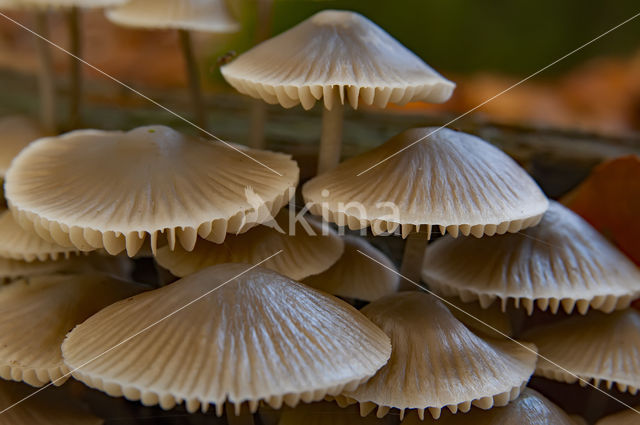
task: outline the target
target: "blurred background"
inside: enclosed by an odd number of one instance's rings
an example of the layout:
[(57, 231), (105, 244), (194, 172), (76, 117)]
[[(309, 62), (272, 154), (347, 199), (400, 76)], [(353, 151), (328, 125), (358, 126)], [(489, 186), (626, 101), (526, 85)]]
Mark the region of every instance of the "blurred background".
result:
[[(260, 35), (256, 24), (259, 9), (267, 10), (267, 25), (262, 31), (272, 36), (287, 29), (321, 9), (331, 8), (355, 10), (370, 18), (458, 86), (453, 98), (444, 105), (413, 104), (389, 108), (389, 112), (419, 114), (434, 111), (456, 114), (468, 110), (639, 12), (638, 0), (595, 1), (565, 0), (542, 0), (535, 2), (448, 0), (334, 0), (231, 0), (227, 3), (242, 26), (241, 32), (229, 35), (194, 33), (207, 90), (212, 93), (234, 93), (224, 82), (218, 70), (217, 59), (230, 51), (241, 53), (249, 49)], [(499, 123), (567, 128), (614, 135), (631, 134), (640, 130), (640, 21), (639, 17), (481, 108), (477, 113)], [(175, 32), (125, 29), (108, 23), (100, 9), (83, 14), (85, 57), (89, 62), (138, 89), (182, 110), (181, 96), (186, 96), (183, 65)], [(0, 17), (0, 83), (3, 88), (0, 112), (18, 112), (35, 110), (36, 81), (27, 77), (35, 72), (36, 62), (33, 36)], [(144, 107), (150, 106), (94, 71), (85, 68), (88, 78), (89, 101), (97, 105), (118, 103)], [(63, 46), (68, 44), (63, 15), (54, 11), (51, 15), (52, 30), (51, 39)], [(68, 57), (58, 50), (55, 55), (60, 87), (64, 91)], [(30, 14), (6, 12), (31, 28), (33, 24)], [(104, 127), (115, 126), (121, 122), (108, 114), (99, 113)], [(222, 134), (242, 139), (242, 135), (221, 128)], [(159, 122), (172, 118), (158, 115)]]

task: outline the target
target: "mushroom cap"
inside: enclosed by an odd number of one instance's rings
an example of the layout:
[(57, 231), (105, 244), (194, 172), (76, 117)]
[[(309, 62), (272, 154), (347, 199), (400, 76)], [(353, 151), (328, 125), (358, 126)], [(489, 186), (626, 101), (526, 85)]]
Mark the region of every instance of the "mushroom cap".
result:
[(28, 231), (24, 229), (16, 223), (12, 214), (10, 211), (5, 211), (0, 214), (0, 256), (8, 259), (21, 260), (29, 262), (36, 261), (56, 260), (60, 257), (69, 258), (71, 254), (76, 254), (80, 252), (74, 248), (64, 247), (52, 242), (43, 239), (33, 232)]
[(299, 169), (289, 155), (257, 150), (246, 150), (246, 154), (272, 169), (271, 170), (221, 143), (183, 135), (165, 126), (147, 126), (124, 132), (118, 131), (78, 130), (56, 137), (41, 139), (24, 150), (15, 159), (7, 175), (5, 187), (7, 200), (23, 228), (31, 223), (39, 236), (65, 246), (74, 246), (82, 251), (104, 247), (110, 254), (116, 254), (126, 249), (129, 256), (135, 255), (149, 234), (152, 250), (156, 248), (158, 233), (165, 233), (171, 249), (175, 246), (176, 237), (186, 250), (192, 250), (198, 235), (221, 242), (227, 234), (244, 231), (249, 225), (269, 220), (289, 199), (291, 190), (297, 185)]
[(403, 421), (402, 425), (488, 425), (576, 425), (572, 418), (559, 407), (533, 389), (525, 388), (518, 398), (503, 407), (494, 408), (487, 411), (473, 409), (467, 414), (446, 414), (437, 420), (428, 419), (422, 422), (415, 414), (410, 415)]
[(41, 386), (53, 381), (54, 385), (60, 385), (66, 381), (69, 370), (63, 363), (60, 346), (67, 332), (75, 326), (102, 308), (118, 300), (140, 292), (145, 288), (140, 285), (97, 274), (59, 275), (35, 276), (27, 280), (19, 280), (0, 287), (0, 378), (9, 380), (23, 381), (33, 386)]
[(361, 254), (357, 251), (362, 252), (393, 270), (397, 269), (392, 261), (384, 254), (361, 237), (346, 235), (344, 239), (344, 252), (338, 261), (327, 270), (319, 274), (307, 277), (302, 283), (334, 295), (366, 301), (372, 301), (397, 291), (399, 284), (399, 275)]
[(431, 245), (425, 254), (422, 275), (423, 280), (436, 290), (447, 295), (457, 295), (465, 301), (479, 299), (482, 306), (486, 308), (497, 298), (501, 300), (503, 311), (511, 297), (517, 306), (522, 304), (531, 315), (535, 303), (542, 311), (550, 307), (552, 312), (556, 313), (560, 304), (567, 313), (571, 313), (576, 305), (579, 312), (585, 314), (591, 308), (607, 312), (628, 307), (631, 300), (640, 295), (640, 271), (636, 266), (579, 216), (557, 202), (552, 201), (540, 224), (516, 234), (480, 239), (467, 238), (463, 239), (443, 238)]
[(483, 339), (472, 332), (456, 319), (446, 307), (432, 296), (423, 292), (408, 291), (390, 295), (373, 302), (362, 309), (362, 313), (383, 329), (391, 339), (393, 348), (390, 360), (375, 376), (353, 391), (346, 391), (336, 399), (341, 404), (360, 403), (362, 415), (366, 415), (377, 407), (377, 416), (383, 416), (392, 408), (399, 409), (401, 418), (407, 409), (416, 409), (422, 419), (426, 408), (436, 420), (445, 406), (454, 413), (458, 411), (467, 412), (474, 405), (484, 409), (505, 405), (519, 395), (521, 388), (525, 386), (534, 370), (537, 356), (535, 346), (526, 342), (522, 345), (501, 339)]
[(132, 0), (117, 7), (106, 11), (107, 18), (114, 23), (123, 26), (138, 28), (161, 29), (178, 29), (219, 33), (229, 33), (238, 31), (240, 27), (239, 23), (235, 20), (226, 5), (224, 0)]
[[(14, 115), (0, 118), (0, 177), (4, 177), (14, 157), (31, 142), (45, 135), (44, 131), (39, 127), (37, 123), (27, 117), (19, 115)], [(5, 7), (5, 1), (0, 0), (0, 9), (7, 7), (17, 1), (7, 2)]]
[(0, 411), (12, 405), (14, 406), (2, 413), (2, 424), (7, 425), (102, 425), (103, 420), (93, 415), (67, 395), (58, 393), (59, 389), (49, 388), (40, 392), (34, 397), (24, 398), (33, 394), (33, 390), (25, 385), (12, 382), (0, 381)]
[[(575, 377), (577, 376), (598, 386), (603, 380), (609, 389), (615, 383), (619, 391), (636, 394), (640, 385), (640, 365), (637, 354), (640, 350), (640, 313), (632, 309), (628, 309), (608, 314), (593, 312), (583, 317), (577, 316), (536, 328), (526, 333), (524, 337), (534, 342), (538, 346), (541, 357), (536, 368), (536, 374), (559, 382), (586, 384)], [(551, 364), (548, 360), (558, 365)]]
[(384, 108), (390, 102), (401, 104), (411, 101), (444, 102), (452, 95), (455, 84), (445, 79), (381, 28), (362, 15), (349, 11), (323, 10), (292, 28), (256, 46), (221, 68), (222, 75), (237, 91), (272, 104), (279, 104), (286, 108), (293, 107), (300, 103), (306, 109), (312, 108), (317, 100), (323, 98), (325, 107), (330, 110), (334, 104), (349, 102), (353, 108), (357, 108), (359, 102)]
[(506, 336), (513, 337), (513, 329), (511, 324), (510, 317), (497, 306), (486, 308), (482, 308), (478, 302), (462, 302), (460, 299), (451, 297), (445, 300), (454, 305), (445, 304), (456, 318), (471, 330), (481, 332), (483, 335), (495, 338), (500, 338)]
[(201, 239), (197, 241), (194, 250), (189, 252), (179, 247), (172, 251), (166, 246), (159, 249), (156, 258), (159, 265), (167, 269), (175, 276), (183, 277), (213, 265), (232, 262), (256, 264), (271, 256), (275, 251), (283, 250), (280, 254), (262, 263), (263, 267), (273, 270), (294, 280), (298, 280), (325, 271), (340, 258), (344, 249), (344, 243), (337, 233), (327, 226), (323, 235), (321, 227), (309, 221), (310, 229), (306, 229), (300, 222), (296, 221), (294, 227), (289, 224), (290, 213), (288, 209), (284, 209), (276, 216), (274, 226), (258, 226), (243, 234), (228, 236), (222, 244), (217, 244)]
[(72, 369), (108, 350), (104, 355), (74, 372), (74, 376), (89, 386), (148, 405), (158, 404), (166, 410), (183, 401), (188, 411), (205, 410), (213, 403), (219, 416), (226, 400), (238, 409), (246, 401), (253, 412), (261, 399), (277, 409), (284, 403), (294, 407), (300, 400), (307, 402), (320, 400), (328, 394), (335, 395), (346, 389), (351, 390), (374, 374), (388, 360), (391, 350), (389, 338), (363, 315), (345, 302), (293, 281), (267, 269), (240, 264), (222, 264), (205, 269), (169, 285), (108, 307), (75, 328), (67, 337), (62, 346), (65, 363)]
[[(600, 419), (595, 425), (638, 425), (638, 413), (632, 410), (626, 409), (622, 411), (605, 417)], [(640, 406), (635, 406), (635, 410), (640, 410)]]
[(430, 127), (405, 130), (375, 149), (345, 161), (332, 170), (316, 177), (303, 186), (302, 193), (312, 213), (323, 216), (326, 220), (355, 229), (370, 226), (374, 235), (394, 231), (401, 225), (403, 237), (420, 226), (427, 226), (428, 232), (436, 225), (455, 236), (460, 232), (465, 235), (481, 236), (513, 232), (537, 224), (548, 206), (548, 200), (533, 180), (515, 161), (495, 147), (474, 136), (453, 130)]

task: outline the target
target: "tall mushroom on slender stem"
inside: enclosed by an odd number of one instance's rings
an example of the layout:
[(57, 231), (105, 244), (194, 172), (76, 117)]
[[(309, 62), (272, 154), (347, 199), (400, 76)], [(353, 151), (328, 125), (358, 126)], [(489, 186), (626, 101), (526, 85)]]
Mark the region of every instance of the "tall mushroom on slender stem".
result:
[[(45, 8), (50, 7), (66, 9), (68, 30), (70, 43), (69, 50), (70, 54), (70, 83), (69, 90), (70, 94), (69, 115), (69, 125), (71, 129), (78, 128), (82, 123), (82, 99), (83, 95), (82, 68), (82, 64), (80, 60), (82, 57), (82, 21), (81, 13), (83, 8), (97, 8), (113, 6), (124, 3), (127, 0), (27, 0), (23, 2), (30, 7)], [(46, 52), (41, 54), (41, 66), (45, 69), (50, 66), (50, 59)], [(43, 74), (41, 81), (43, 85), (52, 86), (53, 83)], [(43, 25), (45, 22), (44, 17), (37, 18)], [(46, 44), (39, 48), (44, 52)], [(45, 97), (42, 101), (53, 102)], [(48, 72), (43, 70), (43, 73)]]
[(197, 31), (215, 33), (229, 33), (237, 31), (239, 27), (238, 22), (232, 17), (223, 0), (133, 0), (123, 5), (109, 10), (105, 13), (109, 20), (116, 24), (129, 27), (153, 29), (177, 29), (180, 44), (184, 59), (194, 117), (197, 125), (206, 130), (205, 104), (202, 93), (200, 75), (197, 62), (194, 54), (190, 31)]
[(441, 76), (414, 54), (370, 20), (356, 13), (348, 11), (326, 10), (314, 15), (291, 29), (255, 47), (220, 69), (227, 81), (240, 92), (262, 100), (288, 108), (301, 104), (307, 110), (312, 108), (317, 100), (323, 99), (324, 107), (318, 167), (318, 174), (336, 167), (340, 159), (342, 136), (343, 106), (347, 102), (356, 110), (360, 102), (383, 108), (390, 102), (401, 104), (413, 101), (444, 102), (450, 97), (455, 85)]
[[(343, 162), (336, 169), (312, 179), (303, 186), (302, 194), (311, 212), (342, 226), (348, 225), (352, 229), (362, 229), (370, 226), (374, 235), (400, 230), (403, 237), (423, 229), (425, 240), (429, 238), (433, 226), (438, 226), (441, 233), (449, 232), (455, 238), (460, 233), (466, 236), (471, 234), (477, 237), (512, 232), (537, 224), (549, 205), (548, 200), (530, 176), (506, 154), (475, 136), (447, 129), (429, 128), (417, 128), (404, 131), (373, 150)], [(411, 245), (405, 247), (406, 267), (401, 273), (415, 282), (420, 276), (424, 244), (420, 244), (417, 253)]]

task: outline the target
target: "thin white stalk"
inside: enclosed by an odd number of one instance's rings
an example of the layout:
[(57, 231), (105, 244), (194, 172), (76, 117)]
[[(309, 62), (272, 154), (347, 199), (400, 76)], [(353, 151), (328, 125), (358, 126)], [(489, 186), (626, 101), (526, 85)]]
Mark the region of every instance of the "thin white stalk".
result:
[(342, 134), (343, 124), (343, 115), (344, 105), (337, 101), (335, 101), (331, 110), (323, 109), (322, 128), (322, 134), (320, 144), (320, 149), (318, 159), (318, 175), (334, 168), (339, 164), (341, 153)]
[[(47, 132), (52, 134), (56, 133), (55, 101), (55, 85), (52, 54), (48, 43), (40, 37), (36, 37), (36, 45), (38, 53), (39, 65), (39, 76), (38, 74), (41, 118), (42, 125)], [(48, 12), (44, 10), (35, 11), (36, 25), (36, 29), (39, 35), (49, 40)]]
[(266, 107), (263, 101), (258, 99), (251, 99), (250, 112), (250, 130), (248, 144), (249, 147), (257, 149), (264, 149), (266, 146), (264, 133), (267, 115)]
[[(421, 278), (421, 272), (423, 260), (428, 243), (428, 234), (425, 232), (415, 232), (408, 235), (407, 240), (406, 239), (400, 273), (404, 276), (415, 282), (420, 282)], [(403, 279), (400, 285), (400, 290), (414, 290), (415, 286)]]
[(82, 58), (81, 14), (79, 8), (74, 6), (69, 11), (67, 16), (70, 41), (70, 52), (73, 54), (70, 57), (70, 73), (71, 77), (70, 96), (70, 126), (72, 130), (81, 126), (82, 94), (82, 63), (75, 57)]
[(196, 124), (201, 128), (206, 129), (206, 119), (204, 107), (204, 103), (201, 85), (199, 72), (193, 49), (190, 33), (185, 30), (178, 30), (181, 48), (183, 54), (188, 81), (194, 117)]

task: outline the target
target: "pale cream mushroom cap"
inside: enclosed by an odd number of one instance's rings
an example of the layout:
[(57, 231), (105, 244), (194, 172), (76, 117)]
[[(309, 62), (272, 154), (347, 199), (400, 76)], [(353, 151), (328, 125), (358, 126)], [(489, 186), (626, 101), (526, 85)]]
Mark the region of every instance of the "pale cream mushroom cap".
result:
[(65, 394), (58, 394), (59, 389), (48, 388), (31, 397), (34, 390), (23, 384), (12, 382), (0, 381), (0, 411), (12, 406), (0, 415), (0, 422), (4, 425), (102, 425), (103, 420), (93, 415)]
[(23, 381), (33, 386), (42, 386), (50, 382), (59, 386), (66, 381), (69, 370), (62, 361), (61, 344), (68, 331), (102, 308), (118, 300), (140, 292), (146, 287), (98, 274), (83, 274), (81, 275), (59, 275), (37, 276), (0, 286), (0, 378), (9, 380)]
[(64, 247), (52, 242), (43, 239), (33, 232), (24, 229), (16, 223), (12, 214), (10, 211), (5, 211), (0, 214), (0, 257), (16, 260), (21, 260), (29, 262), (36, 261), (56, 260), (60, 258), (68, 258), (73, 254), (79, 254), (78, 249), (74, 248)]
[(499, 306), (493, 306), (486, 308), (482, 308), (478, 302), (463, 302), (459, 299), (454, 297), (447, 297), (446, 300), (449, 304), (445, 303), (453, 315), (470, 329), (494, 338), (499, 338), (507, 336), (513, 336), (513, 330), (509, 316), (504, 312), (502, 312)]
[[(379, 298), (397, 291), (399, 284), (399, 274), (395, 272), (396, 268), (392, 261), (384, 254), (361, 237), (348, 235), (344, 237), (345, 247), (344, 252), (338, 261), (327, 270), (322, 273), (308, 277), (302, 282), (308, 285), (334, 295), (366, 301), (373, 301)], [(374, 259), (368, 258), (359, 251)]]
[(308, 228), (297, 221), (290, 224), (290, 213), (296, 215), (293, 211), (284, 208), (276, 217), (273, 223), (256, 227), (243, 234), (228, 236), (222, 244), (216, 244), (200, 238), (193, 249), (190, 253), (178, 246), (173, 252), (166, 246), (159, 249), (156, 258), (159, 265), (167, 269), (175, 276), (183, 277), (213, 265), (232, 262), (256, 264), (271, 256), (275, 251), (283, 250), (280, 254), (260, 264), (294, 280), (298, 280), (325, 271), (341, 257), (345, 244), (335, 231), (326, 226), (326, 231), (313, 221), (308, 221)]
[(456, 84), (445, 79), (381, 28), (360, 14), (348, 11), (324, 10), (316, 14), (287, 31), (256, 46), (221, 68), (222, 75), (238, 92), (287, 108), (301, 104), (306, 109), (312, 108), (317, 100), (323, 99), (325, 107), (330, 110), (335, 103), (350, 103), (353, 108), (357, 108), (359, 102), (384, 108), (390, 102), (402, 104), (412, 101), (445, 102), (451, 95)]
[[(638, 425), (640, 416), (637, 412), (629, 409), (624, 410), (619, 412), (605, 417), (600, 419), (595, 425)], [(633, 407), (637, 410), (640, 410), (640, 405)]]
[(573, 312), (575, 305), (582, 315), (590, 308), (607, 312), (628, 307), (631, 300), (640, 295), (640, 270), (623, 254), (579, 216), (553, 200), (539, 225), (514, 234), (481, 239), (465, 238), (442, 238), (431, 245), (425, 254), (422, 275), (423, 280), (433, 289), (443, 294), (460, 296), (464, 301), (479, 299), (482, 306), (486, 308), (497, 299), (501, 300), (503, 311), (509, 299), (513, 299), (516, 307), (522, 305), (530, 315), (535, 305), (542, 310), (550, 309), (553, 313), (557, 312), (560, 304), (567, 313)]
[(111, 255), (126, 250), (131, 257), (139, 250), (148, 235), (154, 251), (158, 236), (164, 233), (171, 249), (177, 241), (187, 250), (193, 249), (198, 235), (222, 242), (227, 234), (245, 231), (250, 225), (268, 220), (287, 202), (298, 181), (299, 169), (289, 155), (248, 149), (244, 151), (248, 157), (218, 142), (187, 136), (163, 126), (147, 126), (125, 132), (117, 131), (79, 130), (56, 137), (40, 139), (21, 152), (8, 172), (5, 187), (7, 200), (22, 227), (32, 226), (39, 236), (64, 246), (73, 246), (82, 250), (91, 250), (104, 247)]
[(406, 410), (416, 409), (418, 414), (422, 418), (426, 409), (436, 419), (440, 416), (441, 410), (446, 407), (453, 413), (469, 411), (472, 405), (485, 409), (506, 404), (517, 397), (535, 369), (537, 355), (535, 345), (527, 343), (518, 343), (501, 339), (483, 339), (472, 332), (456, 319), (445, 306), (431, 295), (423, 292), (408, 291), (399, 293), (382, 298), (364, 307), (362, 313), (383, 329), (391, 339), (393, 350), (389, 362), (368, 381), (353, 391), (346, 391), (336, 399), (341, 404), (359, 403), (363, 416), (377, 409), (377, 416), (384, 416), (392, 409), (398, 409), (402, 418)]
[(179, 29), (208, 32), (223, 33), (234, 32), (240, 30), (240, 25), (233, 17), (227, 7), (224, 0), (130, 0), (120, 6), (107, 10), (106, 15), (109, 20), (119, 25), (137, 28), (162, 29)]
[(554, 380), (569, 383), (577, 382), (586, 387), (586, 382), (578, 380), (578, 377), (597, 386), (603, 381), (609, 389), (615, 384), (618, 390), (622, 392), (626, 391), (635, 395), (640, 387), (640, 360), (638, 356), (640, 349), (640, 314), (632, 308), (608, 314), (592, 312), (585, 316), (574, 317), (539, 327), (527, 332), (523, 337), (537, 344), (541, 356), (536, 369), (536, 374)]
[(336, 395), (345, 389), (351, 390), (374, 374), (389, 358), (391, 347), (387, 336), (362, 314), (343, 301), (293, 281), (267, 269), (241, 264), (223, 264), (208, 268), (161, 288), (109, 306), (73, 330), (62, 345), (65, 364), (73, 369), (109, 349), (107, 353), (76, 371), (74, 377), (113, 396), (119, 396), (168, 409), (183, 401), (189, 413), (215, 404), (217, 414), (221, 415), (225, 401), (234, 404), (237, 411), (245, 401), (254, 412), (261, 400), (278, 409), (283, 403), (294, 407), (300, 400), (307, 402), (320, 400), (327, 395)]
[(316, 177), (303, 186), (302, 193), (312, 213), (323, 216), (325, 220), (356, 229), (370, 226), (373, 234), (396, 231), (401, 226), (403, 237), (422, 226), (430, 234), (432, 226), (439, 226), (442, 233), (482, 236), (512, 232), (537, 224), (548, 206), (548, 200), (534, 181), (515, 161), (494, 146), (472, 135), (447, 129), (430, 127), (406, 130), (374, 149), (345, 161), (332, 170)]
[(560, 408), (538, 392), (529, 388), (525, 388), (517, 399), (502, 407), (498, 407), (485, 411), (473, 408), (470, 412), (463, 414), (444, 414), (437, 420), (430, 419), (420, 420), (416, 414), (411, 414), (403, 421), (401, 425), (577, 425), (575, 421)]
[[(28, 117), (17, 115), (0, 118), (0, 177), (4, 177), (14, 157), (31, 142), (46, 135), (39, 125)], [(5, 7), (5, 1), (0, 1), (0, 9)], [(6, 3), (11, 4), (16, 0)]]

